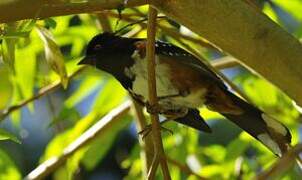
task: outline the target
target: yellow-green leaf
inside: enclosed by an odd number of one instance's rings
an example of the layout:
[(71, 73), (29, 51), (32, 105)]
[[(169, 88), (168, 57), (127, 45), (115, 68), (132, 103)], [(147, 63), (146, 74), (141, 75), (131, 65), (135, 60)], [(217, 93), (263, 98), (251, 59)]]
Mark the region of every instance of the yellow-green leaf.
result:
[(9, 156), (6, 152), (0, 149), (0, 179), (18, 180), (21, 180), (22, 177), (20, 172), (18, 168), (14, 162)]
[(61, 78), (61, 82), (64, 88), (66, 88), (68, 84), (68, 77), (66, 67), (65, 67), (63, 54), (61, 52), (52, 35), (46, 28), (39, 26), (38, 25), (37, 29), (42, 40), (44, 44), (45, 52), (45, 56), (48, 63), (52, 70), (56, 72), (60, 77)]
[(0, 129), (0, 141), (3, 140), (11, 140), (17, 143), (21, 144), (21, 141), (13, 134), (3, 129)]

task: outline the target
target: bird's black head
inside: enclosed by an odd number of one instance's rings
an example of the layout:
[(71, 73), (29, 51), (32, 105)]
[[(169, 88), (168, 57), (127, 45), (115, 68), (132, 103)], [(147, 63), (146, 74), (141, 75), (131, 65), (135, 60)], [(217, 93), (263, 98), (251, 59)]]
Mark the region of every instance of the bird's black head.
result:
[(77, 64), (87, 64), (110, 73), (116, 76), (119, 73), (124, 71), (124, 68), (132, 65), (133, 61), (131, 57), (135, 49), (134, 42), (138, 40), (138, 39), (120, 37), (112, 33), (105, 32), (96, 36), (92, 38), (87, 47), (86, 54), (84, 58)]

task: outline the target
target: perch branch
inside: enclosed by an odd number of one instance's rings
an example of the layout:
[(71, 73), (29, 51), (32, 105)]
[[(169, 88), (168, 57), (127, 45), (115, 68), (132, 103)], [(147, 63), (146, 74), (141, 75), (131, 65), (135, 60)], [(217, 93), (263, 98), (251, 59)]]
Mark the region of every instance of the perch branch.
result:
[[(156, 27), (156, 23), (157, 11), (150, 6), (149, 7), (148, 21), (147, 30), (147, 44), (146, 51), (148, 62), (148, 86), (149, 102), (151, 106), (156, 106), (158, 102), (157, 97), (156, 87), (155, 62), (155, 41)], [(150, 179), (154, 179), (156, 170), (157, 168), (157, 159), (158, 159), (161, 165), (162, 170), (163, 174), (165, 180), (167, 180), (171, 179), (163, 147), (161, 135), (161, 129), (158, 114), (151, 114), (152, 130), (153, 141), (155, 154), (154, 156), (152, 165), (148, 174), (149, 174), (148, 178)]]
[(44, 162), (31, 172), (24, 178), (27, 180), (33, 180), (42, 179), (46, 177), (51, 173), (57, 169), (59, 167), (66, 162), (67, 159), (71, 156), (77, 151), (88, 144), (95, 139), (100, 137), (100, 136), (104, 135), (114, 126), (118, 123), (119, 123), (120, 119), (127, 114), (130, 109), (131, 105), (131, 101), (127, 101), (121, 105), (111, 111), (90, 128), (86, 131), (79, 137), (63, 150), (63, 152), (61, 156), (55, 157), (49, 159)]

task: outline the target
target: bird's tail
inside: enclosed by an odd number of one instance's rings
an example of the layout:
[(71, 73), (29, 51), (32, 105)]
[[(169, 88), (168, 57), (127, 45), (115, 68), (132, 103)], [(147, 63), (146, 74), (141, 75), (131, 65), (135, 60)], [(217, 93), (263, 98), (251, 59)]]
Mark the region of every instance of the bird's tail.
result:
[(232, 100), (235, 106), (240, 107), (243, 113), (236, 114), (226, 113), (221, 114), (230, 120), (241, 128), (260, 141), (274, 153), (279, 156), (282, 156), (288, 149), (291, 142), (291, 135), (288, 129), (283, 124), (271, 117), (252, 105), (249, 104), (232, 93), (231, 92), (227, 92), (228, 95)]

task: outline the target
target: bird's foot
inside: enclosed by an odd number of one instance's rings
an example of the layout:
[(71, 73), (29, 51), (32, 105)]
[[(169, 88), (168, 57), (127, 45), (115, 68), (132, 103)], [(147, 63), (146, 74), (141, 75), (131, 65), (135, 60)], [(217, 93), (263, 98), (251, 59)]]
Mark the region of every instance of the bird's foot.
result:
[(146, 104), (146, 109), (149, 114), (161, 114), (164, 112), (163, 108), (164, 109), (161, 105), (157, 104), (151, 105), (148, 101)]
[[(150, 124), (148, 125), (144, 128), (144, 129), (137, 133), (141, 136), (142, 136), (142, 140), (143, 139), (149, 135), (152, 130), (152, 125)], [(166, 131), (167, 131), (172, 135), (173, 135), (173, 131), (172, 130), (162, 126), (160, 126), (161, 130)], [(162, 124), (166, 122), (167, 121), (164, 121), (159, 124)]]

